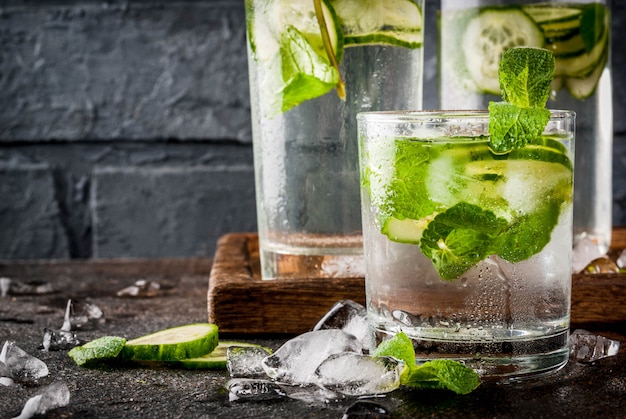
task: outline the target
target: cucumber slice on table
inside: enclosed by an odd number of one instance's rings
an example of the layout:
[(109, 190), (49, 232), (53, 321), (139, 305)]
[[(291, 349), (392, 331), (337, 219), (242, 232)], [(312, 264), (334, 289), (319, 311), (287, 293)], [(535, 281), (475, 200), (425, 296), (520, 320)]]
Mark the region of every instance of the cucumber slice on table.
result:
[(167, 329), (131, 340), (127, 341), (120, 355), (123, 359), (157, 361), (173, 361), (198, 357), (212, 352), (218, 344), (218, 329), (216, 325), (207, 323), (196, 323)]
[(230, 347), (261, 347), (260, 345), (242, 342), (232, 341), (221, 341), (218, 345), (211, 353), (198, 357), (176, 361), (172, 361), (168, 362), (169, 365), (182, 368), (190, 369), (224, 370), (227, 366), (227, 352)]
[(116, 358), (124, 348), (126, 341), (124, 338), (111, 336), (104, 336), (77, 347), (71, 349), (68, 353), (69, 357), (75, 361), (77, 365), (82, 366), (101, 361)]
[(544, 36), (541, 30), (531, 17), (519, 8), (486, 8), (469, 21), (462, 37), (462, 50), (465, 57), (465, 65), (469, 74), (479, 89), (487, 93), (500, 94), (500, 88), (498, 78), (498, 68), (501, 55), (506, 49), (517, 46), (544, 47)]
[(387, 44), (413, 48), (419, 48), (423, 42), (423, 17), (422, 12), (417, 4), (410, 0), (331, 0), (331, 4), (338, 16), (344, 32), (344, 41), (347, 47), (351, 44)]

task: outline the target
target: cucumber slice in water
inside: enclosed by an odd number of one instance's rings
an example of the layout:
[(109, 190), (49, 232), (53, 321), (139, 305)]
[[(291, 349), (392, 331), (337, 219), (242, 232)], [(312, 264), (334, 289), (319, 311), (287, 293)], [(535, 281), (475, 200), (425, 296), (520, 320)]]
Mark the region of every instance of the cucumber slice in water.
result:
[(131, 340), (127, 341), (121, 353), (121, 357), (125, 359), (155, 361), (173, 361), (198, 357), (212, 352), (218, 344), (218, 328), (216, 325), (207, 323), (196, 323), (167, 329)]
[(423, 42), (423, 15), (418, 5), (410, 0), (331, 0), (331, 4), (338, 16), (344, 32), (344, 41), (347, 47), (351, 44), (387, 44), (413, 48), (419, 48)]
[(569, 77), (565, 79), (565, 85), (567, 89), (574, 98), (581, 100), (587, 99), (595, 93), (598, 82), (604, 71), (605, 62), (608, 58), (608, 54), (605, 54), (604, 59), (598, 63), (592, 73), (585, 77), (578, 78), (576, 77)]
[(487, 93), (500, 94), (500, 88), (498, 80), (498, 68), (501, 55), (506, 49), (517, 46), (544, 47), (544, 35), (536, 23), (521, 8), (490, 8), (482, 9), (480, 13), (469, 21), (461, 40), (467, 71), (479, 89)]

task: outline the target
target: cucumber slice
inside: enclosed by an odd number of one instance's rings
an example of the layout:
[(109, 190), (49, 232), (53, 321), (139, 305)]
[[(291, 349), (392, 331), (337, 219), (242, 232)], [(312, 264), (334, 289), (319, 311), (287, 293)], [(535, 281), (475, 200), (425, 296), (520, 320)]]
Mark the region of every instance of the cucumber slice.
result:
[(337, 14), (342, 25), (346, 46), (362, 44), (387, 44), (411, 48), (420, 48), (423, 43), (423, 15), (418, 5), (410, 0), (331, 0), (331, 4)]
[(591, 74), (586, 77), (579, 78), (573, 77), (569, 77), (565, 79), (565, 85), (567, 89), (574, 98), (581, 100), (585, 100), (594, 94), (596, 90), (598, 82), (604, 71), (606, 61), (608, 58), (608, 54), (605, 54), (604, 58), (596, 67)]
[(196, 323), (167, 329), (131, 340), (127, 341), (120, 355), (123, 359), (157, 361), (174, 361), (198, 357), (212, 352), (218, 344), (218, 328), (216, 325), (207, 323)]
[(424, 218), (425, 219), (416, 220), (408, 218), (404, 219), (400, 219), (393, 217), (388, 217), (383, 223), (381, 231), (384, 234), (392, 241), (397, 242), (411, 244), (419, 244), (423, 232), (426, 228), (430, 219)]
[(600, 66), (604, 66), (604, 60), (608, 46), (610, 27), (607, 13), (601, 33), (597, 43), (587, 52), (583, 51), (582, 53), (569, 57), (555, 57), (555, 77), (562, 76), (569, 77), (584, 78), (592, 74)]
[(73, 359), (78, 366), (84, 366), (110, 359), (116, 358), (124, 348), (126, 341), (124, 338), (112, 336), (104, 336), (77, 347), (71, 349), (68, 353), (69, 357)]
[(517, 46), (544, 47), (544, 35), (535, 22), (521, 9), (512, 7), (510, 8), (485, 8), (468, 23), (462, 38), (462, 50), (465, 56), (465, 65), (470, 75), (479, 89), (487, 93), (496, 94), (500, 93), (498, 77), (498, 68), (501, 55), (506, 49)]
[(260, 345), (243, 342), (231, 341), (221, 341), (213, 351), (208, 354), (198, 357), (180, 360), (178, 361), (169, 361), (167, 365), (188, 369), (226, 370), (227, 366), (227, 352), (230, 347), (261, 347)]
[(579, 20), (582, 12), (580, 8), (564, 6), (556, 6), (541, 4), (534, 5), (526, 5), (522, 6), (523, 11), (529, 15), (536, 23), (543, 25), (551, 24), (556, 25), (561, 24), (568, 25), (570, 22)]

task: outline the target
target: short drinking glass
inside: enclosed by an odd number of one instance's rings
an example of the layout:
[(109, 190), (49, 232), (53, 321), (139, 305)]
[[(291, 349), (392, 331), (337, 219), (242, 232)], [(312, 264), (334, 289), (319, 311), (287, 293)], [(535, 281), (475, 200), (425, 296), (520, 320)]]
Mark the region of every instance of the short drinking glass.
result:
[(474, 368), (486, 379), (519, 378), (557, 370), (567, 362), (569, 321), (570, 317), (574, 139), (575, 113), (553, 110), (545, 132), (526, 146), (503, 155), (493, 154), (489, 148), (489, 111), (371, 112), (358, 114), (360, 166), (367, 308), (370, 323), (379, 342), (403, 330), (412, 339), (416, 352), (417, 362), (440, 358), (459, 360)]

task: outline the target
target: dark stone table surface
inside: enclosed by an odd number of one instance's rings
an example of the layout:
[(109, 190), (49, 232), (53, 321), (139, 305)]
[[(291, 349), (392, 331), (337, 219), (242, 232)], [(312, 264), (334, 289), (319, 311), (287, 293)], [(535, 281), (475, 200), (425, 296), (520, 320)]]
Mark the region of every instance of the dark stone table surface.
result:
[[(176, 260), (111, 260), (63, 262), (0, 262), (0, 276), (26, 283), (36, 281), (51, 283), (56, 292), (39, 295), (10, 295), (0, 298), (0, 345), (9, 340), (47, 364), (51, 374), (37, 384), (0, 387), (0, 419), (18, 416), (26, 401), (44, 385), (60, 380), (66, 382), (71, 392), (70, 405), (46, 413), (49, 418), (86, 417), (110, 418), (135, 417), (247, 418), (252, 417), (285, 418), (341, 418), (354, 400), (324, 404), (310, 404), (293, 400), (258, 402), (229, 402), (224, 386), (228, 379), (226, 371), (196, 371), (166, 368), (130, 367), (102, 367), (91, 369), (77, 367), (64, 351), (41, 351), (43, 328), (60, 328), (68, 299), (93, 302), (105, 312), (106, 322), (97, 329), (76, 332), (81, 339), (90, 340), (107, 334), (131, 338), (166, 328), (207, 319), (207, 288), (211, 262), (207, 259), (181, 259)], [(560, 371), (548, 377), (519, 383), (484, 383), (474, 392), (463, 396), (444, 391), (399, 390), (378, 401), (389, 408), (391, 417), (478, 417), (482, 418), (517, 417), (600, 417), (609, 418), (626, 417), (626, 323), (605, 323), (599, 324), (574, 325), (623, 342), (618, 355), (589, 364), (571, 362)], [(158, 281), (162, 287), (159, 295), (151, 298), (122, 298), (115, 295), (117, 291), (139, 279)], [(258, 343), (276, 349), (290, 336), (265, 336), (233, 335), (220, 337)]]

